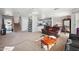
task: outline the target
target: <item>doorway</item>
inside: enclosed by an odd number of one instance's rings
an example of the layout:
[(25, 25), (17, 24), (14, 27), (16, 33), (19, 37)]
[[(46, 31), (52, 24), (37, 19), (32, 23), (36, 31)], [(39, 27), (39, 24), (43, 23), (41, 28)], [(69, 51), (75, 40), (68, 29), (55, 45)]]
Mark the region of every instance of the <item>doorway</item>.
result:
[(3, 20), (2, 18), (2, 24), (4, 24), (5, 25), (6, 33), (10, 33), (13, 32), (13, 17), (11, 16), (4, 15), (2, 16)]
[(16, 23), (16, 18), (15, 20), (13, 24), (14, 24), (14, 31), (16, 32), (20, 32), (21, 30), (21, 17), (18, 17), (18, 21)]

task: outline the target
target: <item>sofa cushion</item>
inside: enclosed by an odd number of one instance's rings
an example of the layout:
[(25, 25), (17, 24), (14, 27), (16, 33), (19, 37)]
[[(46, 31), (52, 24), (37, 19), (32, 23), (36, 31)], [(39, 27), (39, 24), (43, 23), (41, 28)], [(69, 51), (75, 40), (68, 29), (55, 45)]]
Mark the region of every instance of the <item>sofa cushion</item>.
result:
[(78, 48), (79, 48), (79, 40), (72, 40), (72, 42), (71, 46)]
[(70, 51), (79, 51), (79, 48), (78, 48), (71, 46), (70, 47)]
[(69, 37), (69, 39), (76, 40), (78, 39), (77, 35), (75, 34), (70, 34)]

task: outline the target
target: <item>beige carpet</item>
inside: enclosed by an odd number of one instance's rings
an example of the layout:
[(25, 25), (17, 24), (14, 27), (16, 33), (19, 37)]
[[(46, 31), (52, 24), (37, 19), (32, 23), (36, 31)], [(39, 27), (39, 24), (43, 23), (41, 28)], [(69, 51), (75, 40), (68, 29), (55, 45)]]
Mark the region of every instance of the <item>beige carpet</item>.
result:
[[(14, 51), (45, 51), (43, 47), (42, 49), (41, 46), (40, 41), (36, 41), (36, 40), (40, 40), (39, 39), (42, 34), (39, 32), (32, 32), (34, 33), (28, 32), (15, 32), (11, 33), (6, 34), (8, 35), (0, 36), (0, 48), (1, 52), (4, 48), (4, 47), (9, 46), (14, 46), (14, 48), (15, 46)], [(53, 50), (56, 51), (63, 51), (64, 50), (65, 42), (66, 44), (66, 39), (65, 38), (63, 39), (59, 39), (61, 38), (57, 39), (57, 44), (52, 48), (51, 49), (52, 52)]]

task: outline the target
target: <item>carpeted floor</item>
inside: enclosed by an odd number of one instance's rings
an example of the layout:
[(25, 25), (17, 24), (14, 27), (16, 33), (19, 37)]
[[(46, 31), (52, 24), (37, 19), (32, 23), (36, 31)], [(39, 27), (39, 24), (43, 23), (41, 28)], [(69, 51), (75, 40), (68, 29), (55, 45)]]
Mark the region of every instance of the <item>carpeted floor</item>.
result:
[[(14, 48), (15, 46), (14, 51), (45, 51), (44, 48), (41, 48), (41, 44), (39, 40), (39, 39), (42, 34), (39, 32), (32, 32), (34, 33), (28, 32), (12, 32), (14, 33), (10, 33), (6, 34), (8, 35), (0, 36), (0, 48), (1, 52), (4, 48), (4, 47), (9, 46), (14, 46)], [(67, 39), (65, 38), (60, 39), (62, 38), (58, 38), (57, 41), (56, 45), (53, 47), (52, 47), (50, 51), (64, 51), (64, 47)]]

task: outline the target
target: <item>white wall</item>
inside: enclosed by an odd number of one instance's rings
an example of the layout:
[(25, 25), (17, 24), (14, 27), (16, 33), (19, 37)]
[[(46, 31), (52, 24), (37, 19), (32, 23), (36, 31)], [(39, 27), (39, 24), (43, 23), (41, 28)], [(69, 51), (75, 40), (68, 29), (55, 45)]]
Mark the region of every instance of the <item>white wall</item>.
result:
[(77, 13), (76, 14), (76, 28), (79, 28), (79, 12)]
[(2, 22), (2, 16), (0, 14), (0, 28), (1, 30)]
[(38, 31), (38, 29), (37, 25), (38, 21), (37, 16), (33, 15), (32, 18), (32, 32), (34, 32)]
[(64, 17), (54, 17), (53, 20), (53, 25), (58, 24), (61, 26), (62, 26), (62, 21)]
[(24, 31), (28, 31), (28, 17), (21, 17), (21, 30)]
[(75, 18), (75, 14), (72, 14), (71, 17), (71, 32), (72, 34), (76, 34), (76, 23)]
[(54, 19), (52, 15), (52, 27), (54, 24)]
[(6, 15), (13, 16), (12, 9), (8, 8), (6, 8), (5, 10), (4, 8), (3, 14)]
[(20, 20), (19, 16), (14, 16), (14, 23), (19, 23), (20, 21)]
[(71, 18), (71, 32), (72, 34), (76, 34), (77, 28), (79, 28), (79, 10), (77, 9), (78, 10), (74, 9), (76, 10), (72, 11)]

